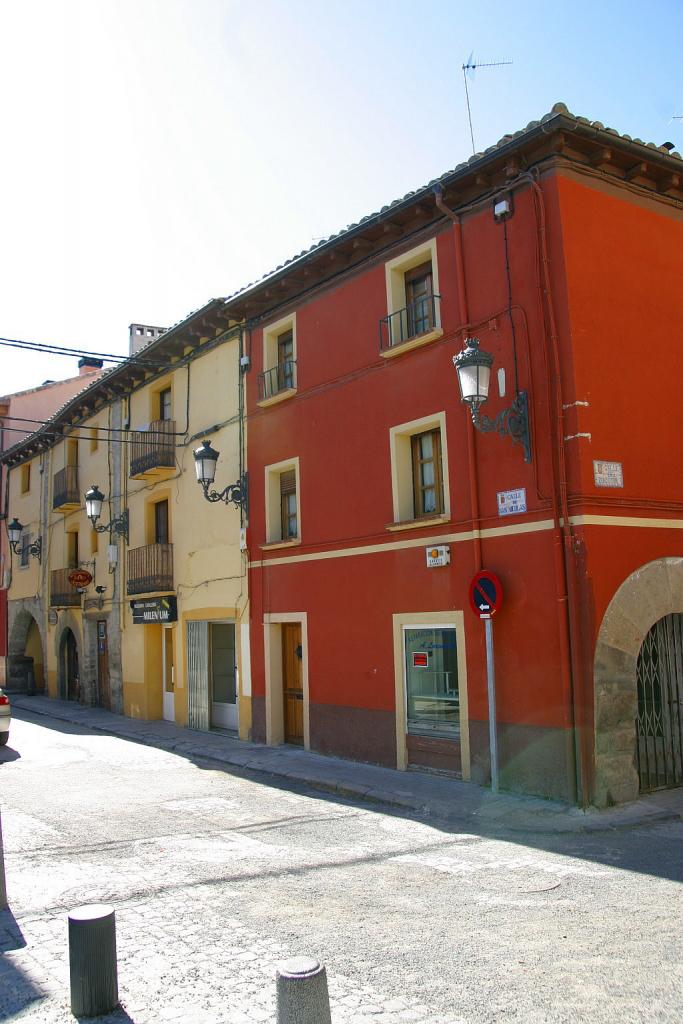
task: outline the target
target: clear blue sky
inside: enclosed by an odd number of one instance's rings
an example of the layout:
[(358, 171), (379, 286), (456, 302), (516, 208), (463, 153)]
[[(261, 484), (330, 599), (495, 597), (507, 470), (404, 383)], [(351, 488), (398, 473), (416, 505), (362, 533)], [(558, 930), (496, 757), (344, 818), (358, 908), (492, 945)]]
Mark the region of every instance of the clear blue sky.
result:
[[(168, 327), (213, 296), (229, 294), (320, 239), (447, 170), (471, 154), (461, 67), (472, 50), (477, 59), (511, 59), (512, 66), (478, 71), (470, 84), (476, 146), (482, 149), (564, 101), (571, 110), (648, 141), (670, 140), (683, 150), (683, 123), (670, 118), (683, 113), (682, 0), (485, 3), (387, 0), (34, 0), (0, 6), (0, 89), (4, 98), (0, 236), (0, 335), (124, 353), (131, 320)], [(0, 350), (0, 394), (73, 374), (76, 362)]]

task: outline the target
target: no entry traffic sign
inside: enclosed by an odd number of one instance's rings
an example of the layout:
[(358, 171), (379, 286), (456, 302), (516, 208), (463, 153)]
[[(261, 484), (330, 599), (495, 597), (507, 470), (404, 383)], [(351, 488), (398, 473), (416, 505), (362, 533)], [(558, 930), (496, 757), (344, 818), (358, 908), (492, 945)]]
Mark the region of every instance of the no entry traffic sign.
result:
[(482, 619), (490, 619), (500, 608), (502, 604), (503, 594), (501, 582), (495, 574), (485, 570), (480, 570), (472, 579), (469, 592), (470, 601), (473, 611)]

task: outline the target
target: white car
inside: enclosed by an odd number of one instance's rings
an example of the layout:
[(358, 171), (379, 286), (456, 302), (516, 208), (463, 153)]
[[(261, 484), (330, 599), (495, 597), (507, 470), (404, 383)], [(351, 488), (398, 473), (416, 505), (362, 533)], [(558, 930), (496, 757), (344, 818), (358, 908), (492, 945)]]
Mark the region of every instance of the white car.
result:
[(9, 698), (1, 687), (0, 690), (0, 746), (7, 744), (9, 736), (10, 723), (11, 719), (11, 708)]

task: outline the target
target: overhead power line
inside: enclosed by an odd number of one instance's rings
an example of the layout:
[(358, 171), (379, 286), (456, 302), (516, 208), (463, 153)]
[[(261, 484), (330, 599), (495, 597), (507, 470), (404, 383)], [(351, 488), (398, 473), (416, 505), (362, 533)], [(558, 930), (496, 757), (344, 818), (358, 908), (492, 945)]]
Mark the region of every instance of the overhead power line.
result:
[[(140, 438), (108, 438), (109, 443), (119, 444), (140, 444)], [(17, 427), (10, 427), (6, 426), (1, 429), (6, 432), (21, 433), (27, 441), (34, 431), (27, 434), (27, 431)], [(57, 438), (64, 438), (68, 436), (61, 431), (56, 429), (52, 429), (43, 432), (42, 436)], [(184, 448), (186, 445), (174, 442), (168, 447), (179, 448)], [(149, 433), (146, 431), (130, 431), (133, 433)], [(68, 430), (75, 429), (69, 425)], [(168, 436), (175, 436), (179, 433), (177, 431), (175, 435)], [(91, 430), (92, 428), (86, 428)], [(0, 452), (0, 455), (4, 453)]]
[[(115, 428), (106, 426), (90, 425), (70, 425), (68, 430), (80, 430), (92, 432), (109, 433), (120, 433), (145, 432), (141, 430), (135, 432), (135, 428)], [(42, 426), (51, 426), (52, 420), (45, 421), (21, 416), (0, 416), (0, 422), (10, 421), (37, 425)], [(164, 431), (164, 436), (173, 434), (182, 435), (183, 431), (168, 432)], [(22, 428), (6, 428), (16, 430)]]
[(16, 348), (21, 350), (59, 356), (57, 355), (84, 358), (95, 358), (100, 360), (119, 364), (124, 362), (131, 363), (156, 369), (166, 364), (157, 360), (152, 360), (143, 356), (114, 354), (88, 351), (87, 350), (39, 342), (33, 342), (10, 338), (0, 337), (0, 346)]

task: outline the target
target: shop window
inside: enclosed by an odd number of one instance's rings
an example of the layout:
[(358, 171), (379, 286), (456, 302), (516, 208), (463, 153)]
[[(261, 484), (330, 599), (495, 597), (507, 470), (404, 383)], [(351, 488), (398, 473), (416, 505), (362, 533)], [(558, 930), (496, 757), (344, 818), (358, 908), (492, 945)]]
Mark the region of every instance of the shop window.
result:
[(458, 737), (460, 730), (460, 709), (457, 660), (456, 631), (454, 627), (435, 627), (421, 626), (416, 628), (404, 627), (404, 641), (407, 732), (416, 735)]
[(386, 263), (387, 315), (380, 322), (381, 351), (383, 355), (395, 354), (397, 349), (413, 348), (441, 336), (440, 299), (438, 283), (438, 269), (436, 257), (436, 240), (432, 239), (422, 245)]
[(298, 458), (266, 467), (266, 543), (290, 543), (298, 541), (301, 535), (301, 519), (299, 473), (299, 460)]
[(450, 516), (449, 487), (444, 412), (394, 427), (390, 432), (390, 444), (394, 522), (390, 525), (396, 528), (419, 525), (429, 519)]
[(268, 404), (292, 396), (296, 391), (297, 385), (296, 362), (296, 321), (295, 314), (293, 314), (264, 330), (263, 371), (259, 377), (259, 403)]

